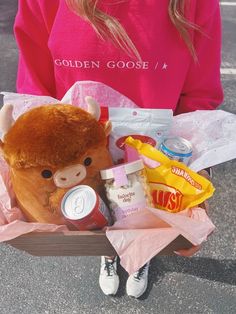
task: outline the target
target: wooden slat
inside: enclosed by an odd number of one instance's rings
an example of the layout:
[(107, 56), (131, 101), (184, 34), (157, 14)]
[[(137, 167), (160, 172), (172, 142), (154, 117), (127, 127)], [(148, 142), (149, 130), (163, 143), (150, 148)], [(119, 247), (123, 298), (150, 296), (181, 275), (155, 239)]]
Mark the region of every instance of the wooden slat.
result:
[[(111, 256), (117, 254), (107, 238), (104, 232), (100, 231), (69, 231), (62, 233), (32, 233), (20, 236), (12, 240), (5, 242), (8, 244), (20, 250), (22, 250), (32, 255), (39, 256), (99, 256), (104, 255)], [(159, 255), (172, 255), (174, 250), (192, 247), (191, 243), (181, 236), (180, 236), (158, 254)]]
[(71, 232), (59, 233), (32, 233), (21, 236), (7, 242), (7, 243), (16, 248), (27, 252), (32, 255), (41, 256), (92, 256), (107, 255), (112, 255), (117, 254), (106, 237), (105, 233), (101, 231), (69, 231)]

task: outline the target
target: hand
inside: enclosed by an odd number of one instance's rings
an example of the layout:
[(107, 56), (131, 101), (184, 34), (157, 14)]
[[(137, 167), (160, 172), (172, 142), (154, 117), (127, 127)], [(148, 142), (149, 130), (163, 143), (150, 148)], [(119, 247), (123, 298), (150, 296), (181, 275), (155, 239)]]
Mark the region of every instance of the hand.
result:
[[(201, 246), (202, 245), (197, 245), (199, 246), (194, 246), (189, 249), (184, 249), (173, 252), (178, 255), (186, 257), (190, 257), (192, 256), (200, 250)], [(211, 181), (211, 178), (209, 174), (206, 170), (202, 170), (197, 173), (199, 174), (206, 178), (207, 180)], [(207, 200), (205, 201), (198, 206), (202, 208), (207, 212), (209, 208), (209, 204)]]
[[(208, 180), (211, 181), (211, 176), (207, 170), (203, 169), (204, 170), (201, 170), (197, 173), (202, 176)], [(212, 171), (210, 168), (210, 173), (212, 173)]]
[(184, 249), (176, 251), (174, 251), (175, 254), (185, 257), (190, 257), (192, 256), (200, 250), (201, 246), (202, 245), (197, 245), (199, 246), (193, 246), (189, 249)]
[(209, 209), (209, 204), (207, 200), (203, 202), (204, 203), (199, 204), (199, 207), (203, 208), (207, 213)]

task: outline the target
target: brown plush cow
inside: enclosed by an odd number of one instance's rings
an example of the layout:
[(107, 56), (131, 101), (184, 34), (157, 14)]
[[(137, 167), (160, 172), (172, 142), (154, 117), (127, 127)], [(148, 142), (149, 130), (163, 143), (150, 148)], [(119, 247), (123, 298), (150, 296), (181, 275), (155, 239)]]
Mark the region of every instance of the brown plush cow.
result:
[(111, 157), (106, 146), (107, 140), (107, 136), (110, 130), (110, 123), (103, 125), (99, 122), (100, 109), (97, 105), (94, 100), (88, 97), (87, 99), (88, 107), (88, 112), (74, 106), (58, 104), (41, 106), (30, 110), (22, 115), (14, 122), (12, 119), (12, 110), (11, 106), (5, 106), (1, 111), (1, 115), (0, 122), (5, 133), (4, 140), (0, 142), (3, 156), (10, 168), (10, 177), (17, 200), (19, 206), (29, 221), (34, 221), (47, 223), (64, 224), (65, 222), (60, 210), (60, 201), (67, 190), (74, 186), (82, 184), (89, 185), (101, 194), (103, 190), (99, 170), (110, 167), (112, 163)]

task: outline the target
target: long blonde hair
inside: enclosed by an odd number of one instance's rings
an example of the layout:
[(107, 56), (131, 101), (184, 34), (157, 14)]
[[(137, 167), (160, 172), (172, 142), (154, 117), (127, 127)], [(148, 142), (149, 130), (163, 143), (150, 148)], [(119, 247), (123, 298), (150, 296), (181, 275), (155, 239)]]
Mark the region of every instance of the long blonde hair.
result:
[[(141, 60), (140, 54), (136, 48), (135, 45), (129, 37), (125, 30), (116, 18), (113, 17), (100, 10), (97, 6), (99, 0), (65, 0), (69, 8), (82, 18), (90, 23), (98, 35), (104, 40), (109, 39), (117, 46), (118, 46), (130, 56), (135, 57), (139, 60)], [(171, 21), (178, 31), (180, 35), (183, 39), (191, 54), (195, 61), (197, 59), (196, 52), (191, 39), (190, 30), (195, 29), (200, 30), (198, 26), (189, 22), (184, 16), (186, 0), (169, 0), (169, 5), (168, 10), (169, 16)]]

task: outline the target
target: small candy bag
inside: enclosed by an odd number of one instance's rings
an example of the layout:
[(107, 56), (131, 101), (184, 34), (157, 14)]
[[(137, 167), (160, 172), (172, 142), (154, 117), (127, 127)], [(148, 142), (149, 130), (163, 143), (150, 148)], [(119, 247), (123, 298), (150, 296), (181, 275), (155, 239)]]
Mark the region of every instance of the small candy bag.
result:
[(124, 145), (125, 139), (129, 136), (139, 139), (143, 142), (145, 142), (157, 147), (168, 134), (170, 129), (172, 125), (173, 118), (173, 114), (172, 110), (166, 109), (128, 108), (117, 108), (108, 108), (108, 118), (112, 125), (112, 131), (109, 137), (109, 150), (113, 158), (114, 162), (119, 164), (124, 162), (125, 155), (124, 150)]
[(196, 173), (190, 169), (184, 164), (174, 160), (170, 160), (169, 158), (152, 146), (135, 139), (128, 137), (125, 142), (128, 145), (136, 149), (138, 153), (143, 160), (146, 167), (147, 176), (151, 191), (153, 201), (155, 208), (166, 210), (173, 213), (196, 206), (212, 196), (215, 190), (211, 182)]
[(120, 220), (126, 217), (143, 209), (143, 208), (152, 206), (152, 200), (149, 188), (147, 181), (145, 168), (142, 160), (137, 160), (131, 163), (127, 163), (104, 170), (100, 171), (102, 179), (105, 180), (105, 187), (111, 213), (115, 221)]

